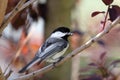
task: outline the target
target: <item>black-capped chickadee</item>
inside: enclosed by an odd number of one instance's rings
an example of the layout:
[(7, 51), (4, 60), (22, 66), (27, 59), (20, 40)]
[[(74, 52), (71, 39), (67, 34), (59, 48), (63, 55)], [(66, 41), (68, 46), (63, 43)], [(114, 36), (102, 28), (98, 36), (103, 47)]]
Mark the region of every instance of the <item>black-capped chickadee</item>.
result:
[(55, 29), (50, 36), (45, 42), (39, 49), (32, 61), (29, 63), (18, 72), (21, 73), (22, 73), (30, 68), (34, 65), (39, 62), (40, 64), (42, 61), (51, 62), (56, 62), (60, 60), (60, 56), (61, 58), (62, 56), (65, 52), (69, 46), (68, 39), (68, 37), (72, 35), (72, 32), (69, 31), (71, 30), (65, 27), (60, 27), (56, 29)]

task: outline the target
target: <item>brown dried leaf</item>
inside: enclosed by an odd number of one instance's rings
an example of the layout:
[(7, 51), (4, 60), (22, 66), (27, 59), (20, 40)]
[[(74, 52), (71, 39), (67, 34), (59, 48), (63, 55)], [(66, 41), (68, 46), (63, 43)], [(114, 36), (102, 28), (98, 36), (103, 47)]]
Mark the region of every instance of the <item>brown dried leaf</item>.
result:
[(104, 11), (100, 12), (101, 11), (96, 11), (92, 13), (91, 16), (92, 17), (93, 17), (101, 13), (106, 13)]
[(113, 7), (109, 8), (108, 12), (109, 10), (110, 20), (113, 21), (119, 16), (120, 16), (120, 7), (116, 5), (112, 5), (112, 6)]
[(112, 0), (101, 0), (103, 1), (105, 5), (109, 5), (114, 1)]

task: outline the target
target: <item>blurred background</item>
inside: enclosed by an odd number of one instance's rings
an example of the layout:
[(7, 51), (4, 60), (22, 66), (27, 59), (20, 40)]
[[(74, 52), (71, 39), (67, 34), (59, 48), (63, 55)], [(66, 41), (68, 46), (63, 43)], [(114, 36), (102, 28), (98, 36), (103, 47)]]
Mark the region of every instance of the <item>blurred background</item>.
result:
[[(95, 17), (91, 17), (91, 14), (95, 11), (107, 11), (107, 6), (101, 1), (103, 0), (92, 0), (94, 1), (86, 0), (37, 0), (37, 1), (16, 15), (13, 19), (4, 30), (0, 39), (0, 65), (4, 73), (4, 70), (5, 72), (7, 66), (11, 63), (9, 67), (6, 72), (9, 72), (9, 70), (12, 70), (16, 72), (29, 62), (34, 56), (38, 49), (54, 29), (61, 26), (65, 26), (75, 31), (75, 34), (71, 37), (69, 39), (70, 43), (70, 47), (66, 54), (70, 53), (70, 52), (78, 47), (94, 36), (101, 31), (103, 25), (102, 22), (103, 20), (104, 22), (105, 14), (100, 14)], [(43, 74), (35, 78), (34, 80), (103, 80), (103, 77), (107, 75), (113, 78), (113, 74), (116, 79), (113, 80), (119, 80), (120, 72), (120, 65), (118, 65), (120, 61), (120, 53), (119, 55), (120, 49), (120, 25), (117, 25), (116, 27), (111, 30), (108, 34), (103, 37), (97, 42), (89, 48), (83, 51), (72, 59), (66, 62), (55, 69), (50, 71), (50, 72)], [(8, 0), (8, 6), (6, 11), (6, 15), (8, 15), (10, 11), (12, 11), (17, 4), (20, 0)], [(47, 63), (42, 63), (44, 64), (36, 65), (28, 71), (31, 72), (41, 68), (49, 64)], [(114, 0), (112, 4), (120, 6), (120, 1), (118, 0)], [(108, 21), (107, 21), (106, 25), (108, 25), (112, 22)]]

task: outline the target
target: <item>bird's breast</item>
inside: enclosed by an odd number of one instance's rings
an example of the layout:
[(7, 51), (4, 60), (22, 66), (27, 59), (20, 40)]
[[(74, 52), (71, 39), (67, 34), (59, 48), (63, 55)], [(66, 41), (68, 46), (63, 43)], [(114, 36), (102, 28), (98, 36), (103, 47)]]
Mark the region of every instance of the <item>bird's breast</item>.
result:
[(66, 50), (67, 50), (69, 46), (68, 44), (66, 48), (65, 48), (60, 52), (51, 57), (46, 60), (46, 62), (57, 62), (61, 56), (63, 56)]

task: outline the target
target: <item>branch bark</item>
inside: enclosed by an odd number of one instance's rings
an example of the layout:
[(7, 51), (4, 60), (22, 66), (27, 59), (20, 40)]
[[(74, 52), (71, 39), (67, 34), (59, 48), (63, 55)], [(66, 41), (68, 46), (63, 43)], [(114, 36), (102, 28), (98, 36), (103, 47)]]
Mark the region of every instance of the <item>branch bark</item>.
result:
[[(23, 5), (21, 8), (18, 8), (18, 12), (19, 12), (26, 8), (34, 2), (37, 0), (31, 0), (29, 1), (24, 4)], [(11, 12), (5, 15), (4, 21), (7, 20), (8, 17), (10, 17), (10, 15), (12, 12), (11, 10)]]
[(0, 27), (2, 23), (4, 18), (5, 13), (7, 6), (8, 0), (0, 0)]
[(23, 4), (24, 4), (26, 0), (20, 0), (19, 2), (9, 15), (9, 16), (6, 20), (5, 18), (0, 28), (0, 34), (2, 34), (2, 32), (4, 29), (13, 18), (19, 11), (18, 12), (19, 8), (21, 8)]
[(87, 41), (87, 42), (80, 47), (76, 49), (70, 53), (63, 59), (59, 62), (55, 64), (51, 64), (47, 66), (36, 71), (30, 73), (26, 75), (18, 77), (19, 78), (12, 79), (15, 80), (26, 80), (38, 75), (42, 74), (51, 70), (55, 68), (57, 67), (55, 66), (58, 66), (66, 61), (70, 59), (81, 52), (82, 51), (89, 47), (100, 38), (104, 35), (108, 33), (111, 29), (112, 28), (119, 23), (120, 23), (120, 15), (117, 19), (108, 26), (106, 26), (104, 30), (96, 35), (96, 36)]
[[(27, 7), (31, 4), (37, 0), (31, 0), (26, 3), (24, 2), (27, 0), (20, 0), (16, 7), (9, 13), (4, 17), (4, 21), (2, 18), (2, 21), (4, 22), (0, 23), (1, 24), (3, 25), (0, 25), (1, 26), (0, 29), (0, 34), (1, 36), (2, 32), (4, 29), (8, 24), (14, 17), (15, 15)], [(1, 9), (1, 5), (0, 8), (1, 12), (2, 10)], [(1, 0), (3, 1), (5, 1), (3, 0)], [(5, 0), (6, 1), (8, 0)], [(1, 3), (1, 2), (0, 1), (0, 3)], [(25, 3), (25, 4), (24, 5), (24, 3)], [(0, 17), (0, 19), (1, 19), (1, 18)]]
[(0, 66), (0, 80), (5, 80), (5, 78), (2, 72), (1, 67)]
[(36, 1), (38, 0), (31, 0), (27, 2), (17, 11), (20, 11), (24, 9)]

